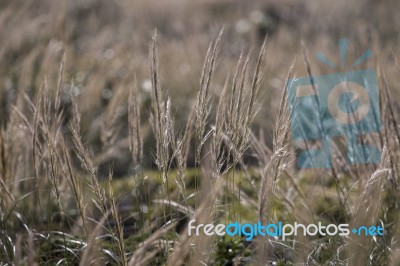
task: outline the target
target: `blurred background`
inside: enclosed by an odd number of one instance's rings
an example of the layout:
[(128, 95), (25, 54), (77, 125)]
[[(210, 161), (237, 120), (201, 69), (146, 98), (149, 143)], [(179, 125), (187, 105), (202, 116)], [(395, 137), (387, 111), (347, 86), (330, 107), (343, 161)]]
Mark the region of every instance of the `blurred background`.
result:
[[(67, 58), (62, 99), (67, 115), (71, 105), (71, 94), (78, 96), (80, 109), (83, 114), (81, 127), (84, 141), (90, 146), (101, 172), (107, 176), (109, 163), (113, 163), (115, 176), (125, 176), (133, 171), (128, 150), (127, 109), (127, 96), (135, 78), (142, 97), (142, 109), (145, 150), (144, 166), (152, 167), (151, 155), (154, 150), (154, 141), (147, 121), (151, 86), (149, 78), (148, 51), (151, 38), (156, 28), (159, 39), (160, 68), (162, 89), (170, 94), (178, 132), (184, 126), (189, 107), (193, 105), (199, 86), (202, 67), (209, 43), (224, 27), (223, 44), (216, 73), (213, 94), (220, 95), (225, 78), (233, 72), (241, 52), (246, 53), (253, 48), (255, 54), (266, 36), (267, 40), (266, 68), (259, 103), (260, 110), (254, 124), (255, 131), (264, 130), (266, 143), (270, 143), (275, 114), (279, 103), (276, 99), (281, 94), (289, 67), (295, 62), (296, 77), (307, 75), (302, 50), (308, 55), (313, 74), (329, 73), (333, 71), (315, 60), (316, 52), (321, 51), (334, 63), (340, 62), (337, 42), (339, 38), (347, 38), (350, 44), (348, 55), (348, 66), (366, 50), (371, 47), (374, 57), (357, 69), (372, 68), (378, 70), (378, 75), (386, 77), (394, 100), (398, 95), (399, 69), (397, 64), (400, 18), (400, 2), (395, 0), (326, 1), (252, 0), (194, 0), (190, 1), (178, 0), (119, 0), (115, 1), (87, 0), (56, 1), (50, 0), (1, 0), (0, 5), (0, 120), (3, 126), (7, 123), (12, 105), (18, 105), (17, 91), (21, 90), (34, 100), (42, 82), (46, 79), (50, 87), (56, 87), (60, 63), (64, 52)], [(104, 141), (102, 132), (110, 128), (114, 128), (109, 140)], [(344, 67), (343, 71), (351, 69)]]

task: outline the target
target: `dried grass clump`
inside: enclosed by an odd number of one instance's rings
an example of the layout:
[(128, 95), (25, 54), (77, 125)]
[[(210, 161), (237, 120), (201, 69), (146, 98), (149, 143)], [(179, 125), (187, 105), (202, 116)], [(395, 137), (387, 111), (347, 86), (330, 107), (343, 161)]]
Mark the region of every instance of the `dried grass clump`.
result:
[[(66, 56), (62, 57), (57, 78), (45, 77), (36, 94), (30, 95), (20, 89), (7, 121), (0, 130), (0, 226), (0, 263), (37, 265), (41, 263), (83, 265), (151, 265), (165, 263), (169, 265), (209, 265), (223, 261), (227, 264), (248, 265), (278, 264), (283, 262), (319, 265), (327, 264), (376, 265), (395, 264), (399, 255), (398, 204), (399, 138), (398, 116), (390, 95), (387, 81), (382, 74), (381, 98), (383, 129), (375, 142), (384, 147), (380, 166), (339, 167), (344, 160), (339, 157), (334, 169), (323, 172), (292, 168), (293, 151), (290, 141), (290, 117), (286, 85), (282, 90), (270, 149), (265, 143), (264, 128), (257, 137), (252, 124), (257, 115), (266, 57), (266, 40), (260, 47), (258, 57), (253, 60), (253, 50), (241, 54), (231, 75), (226, 74), (224, 85), (219, 88), (216, 73), (223, 49), (223, 30), (208, 47), (201, 73), (198, 92), (182, 126), (176, 122), (173, 99), (161, 84), (157, 32), (153, 35), (149, 51), (149, 72), (151, 87), (149, 98), (140, 90), (136, 77), (130, 87), (116, 86), (104, 108), (99, 111), (98, 118), (88, 126), (86, 108), (76, 90), (74, 82), (67, 83)], [(353, 226), (379, 224), (385, 226), (385, 236), (381, 238), (335, 237), (314, 238), (302, 235), (285, 241), (278, 238), (257, 237), (251, 241), (236, 239), (187, 235), (187, 221), (195, 218), (196, 223), (222, 223), (234, 221), (271, 223), (279, 220), (285, 222), (304, 222), (349, 223)], [(114, 154), (123, 154), (118, 148), (129, 150), (132, 169), (130, 177), (116, 181), (112, 164), (108, 170), (108, 178), (101, 178), (100, 166), (104, 160)], [(154, 170), (143, 161), (150, 154), (154, 157)], [(92, 128), (96, 129), (96, 144), (92, 142), (88, 133)], [(194, 153), (194, 169), (188, 167), (190, 153)], [(155, 145), (146, 143), (147, 133), (152, 134)], [(232, 251), (233, 242), (247, 252)], [(312, 76), (310, 64), (305, 56), (307, 73)], [(293, 65), (285, 80), (290, 80), (293, 75)], [(224, 241), (229, 241), (226, 246), (220, 244)]]

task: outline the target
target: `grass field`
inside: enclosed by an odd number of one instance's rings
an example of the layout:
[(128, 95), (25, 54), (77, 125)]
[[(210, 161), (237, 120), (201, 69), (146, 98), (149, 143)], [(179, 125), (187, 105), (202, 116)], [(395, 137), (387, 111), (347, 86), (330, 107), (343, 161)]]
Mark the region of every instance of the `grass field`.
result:
[[(171, 0), (167, 1), (123, 0), (110, 1), (92, 0), (53, 1), (49, 0), (3, 0), (0, 6), (0, 265), (356, 265), (400, 265), (400, 197), (398, 184), (400, 163), (399, 92), (399, 3), (395, 1), (309, 1)], [(350, 164), (345, 156), (348, 149), (344, 136), (334, 138), (332, 167), (305, 169), (295, 166), (301, 150), (320, 146), (317, 140), (298, 145), (291, 139), (290, 102), (287, 93), (288, 80), (298, 77), (347, 72), (370, 69), (377, 73), (381, 131), (361, 136), (359, 141), (376, 144), (381, 153), (380, 163)], [(257, 223), (348, 224), (350, 229), (362, 226), (380, 226), (385, 230), (383, 236), (329, 235), (277, 237), (213, 236), (188, 234), (188, 222), (193, 219), (199, 224)], [(337, 41), (345, 37), (349, 42), (346, 60), (342, 65)], [(324, 53), (338, 68), (333, 69), (315, 59), (318, 52)], [(352, 64), (369, 48), (373, 56), (357, 66)]]

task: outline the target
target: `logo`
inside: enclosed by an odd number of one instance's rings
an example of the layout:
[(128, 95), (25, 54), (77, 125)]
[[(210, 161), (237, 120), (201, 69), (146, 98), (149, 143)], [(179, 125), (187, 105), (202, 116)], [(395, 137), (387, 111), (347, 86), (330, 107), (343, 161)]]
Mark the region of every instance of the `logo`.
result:
[(258, 236), (263, 237), (269, 236), (270, 237), (280, 237), (284, 242), (290, 236), (296, 236), (300, 235), (307, 236), (337, 236), (335, 235), (344, 236), (348, 236), (351, 234), (359, 236), (384, 236), (384, 228), (380, 226), (364, 226), (356, 227), (351, 230), (350, 231), (349, 224), (338, 224), (340, 225), (330, 224), (324, 225), (320, 222), (317, 224), (311, 224), (305, 225), (300, 223), (294, 222), (294, 224), (289, 224), (281, 222), (264, 224), (260, 221), (254, 224), (246, 223), (242, 224), (237, 221), (233, 223), (226, 224), (196, 224), (196, 220), (193, 219), (189, 221), (187, 228), (189, 237), (193, 234), (196, 236), (203, 234), (207, 236), (214, 236), (212, 235), (222, 236), (226, 235), (233, 236), (241, 236), (245, 237), (245, 240), (249, 241)]
[[(361, 136), (380, 131), (381, 126), (377, 77), (374, 69), (364, 69), (340, 73), (336, 73), (317, 76), (296, 78), (288, 80), (287, 87), (291, 121), (291, 130), (293, 142), (320, 142), (319, 146), (306, 145), (306, 149), (298, 155), (297, 164), (298, 168), (332, 168), (332, 142), (334, 137), (344, 137), (346, 141), (347, 153), (347, 160), (350, 164), (365, 163), (378, 163), (380, 159), (380, 151), (376, 146), (361, 142)], [(339, 44), (342, 66), (345, 66), (346, 60), (347, 40), (340, 40)], [(351, 66), (351, 69), (359, 65), (372, 56), (372, 51), (368, 49), (365, 53), (360, 56)], [(316, 59), (336, 70), (336, 65), (329, 60), (323, 53), (318, 53)]]

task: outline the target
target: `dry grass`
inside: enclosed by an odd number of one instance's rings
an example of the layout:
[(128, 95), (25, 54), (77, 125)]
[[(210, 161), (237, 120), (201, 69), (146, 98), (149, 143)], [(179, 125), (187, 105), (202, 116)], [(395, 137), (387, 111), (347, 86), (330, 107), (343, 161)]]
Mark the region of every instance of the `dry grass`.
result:
[[(309, 55), (317, 49), (330, 50), (334, 38), (327, 37), (316, 25), (336, 33), (346, 33), (350, 18), (330, 24), (309, 14), (321, 12), (329, 22), (330, 7), (326, 4), (290, 4), (289, 8), (273, 0), (270, 5), (257, 0), (245, 5), (239, 1), (194, 1), (190, 3), (174, 0), (170, 4), (142, 1), (101, 2), (96, 0), (80, 3), (56, 4), (49, 0), (42, 0), (39, 5), (33, 1), (6, 1), (0, 4), (0, 56), (1, 107), (0, 160), (0, 265), (283, 265), (397, 265), (400, 252), (398, 188), (400, 135), (396, 86), (400, 71), (397, 65), (397, 39), (388, 33), (394, 32), (390, 18), (381, 14), (382, 5), (360, 4), (362, 11), (377, 10), (371, 19), (381, 18), (386, 26), (372, 27), (365, 16), (359, 14), (353, 40), (360, 46), (349, 51), (349, 61), (356, 57), (360, 48), (370, 47), (380, 57), (367, 67), (378, 66), (382, 130), (370, 139), (383, 151), (380, 165), (349, 165), (343, 155), (343, 140), (335, 142), (334, 168), (327, 170), (294, 168), (296, 148), (290, 141), (290, 115), (288, 105), (286, 81), (294, 76), (326, 74), (325, 67), (315, 67)], [(385, 229), (384, 237), (322, 237), (300, 236), (287, 239), (259, 237), (247, 242), (244, 238), (193, 236), (187, 235), (187, 222), (193, 218), (199, 223), (257, 222), (348, 223), (352, 226), (381, 224)], [(260, 34), (267, 19), (273, 19), (273, 11), (280, 15), (279, 26), (272, 28), (268, 39)], [(303, 48), (304, 60), (296, 61), (285, 76), (293, 56)], [(354, 15), (358, 6), (349, 5), (346, 12)], [(340, 10), (341, 0), (335, 7)]]

